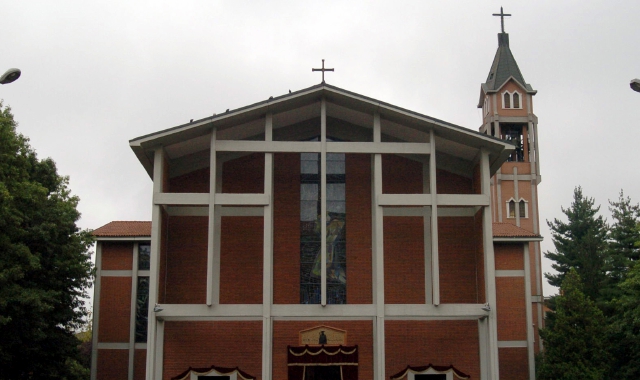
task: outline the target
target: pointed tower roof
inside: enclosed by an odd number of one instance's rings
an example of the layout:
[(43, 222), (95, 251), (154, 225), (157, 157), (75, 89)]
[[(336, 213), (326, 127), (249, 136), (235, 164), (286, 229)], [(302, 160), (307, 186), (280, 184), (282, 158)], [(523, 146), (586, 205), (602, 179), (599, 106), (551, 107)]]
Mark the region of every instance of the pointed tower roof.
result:
[(492, 14), (501, 18), (501, 33), (498, 34), (498, 49), (495, 56), (489, 73), (486, 82), (482, 84), (478, 108), (483, 108), (483, 96), (489, 93), (496, 92), (511, 79), (518, 83), (527, 93), (534, 95), (537, 93), (530, 85), (526, 83), (523, 76), (509, 47), (509, 35), (504, 30), (504, 17), (512, 14), (505, 14), (502, 7), (499, 14)]
[(504, 32), (498, 34), (498, 39), (499, 45), (492, 65), (486, 81), (483, 85), (483, 89), (487, 92), (497, 91), (511, 78), (518, 82), (527, 92), (532, 93), (536, 92), (530, 85), (526, 83), (523, 76), (511, 51), (509, 45), (509, 34)]

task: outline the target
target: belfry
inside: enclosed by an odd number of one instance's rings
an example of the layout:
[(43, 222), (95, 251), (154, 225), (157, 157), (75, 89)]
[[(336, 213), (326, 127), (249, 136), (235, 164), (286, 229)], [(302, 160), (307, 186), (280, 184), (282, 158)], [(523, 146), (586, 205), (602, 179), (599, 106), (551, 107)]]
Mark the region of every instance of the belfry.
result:
[(479, 107), (483, 109), (483, 123), (478, 132), (325, 83), (323, 59), (322, 83), (130, 140), (131, 148), (153, 183), (152, 221), (116, 221), (96, 229), (96, 269), (92, 379), (216, 379), (241, 380), (395, 379), (418, 380), (488, 379), (535, 379), (534, 355), (541, 347), (536, 330), (542, 326), (540, 254), (536, 188), (539, 182), (537, 119), (532, 111), (533, 88), (526, 83), (514, 59), (503, 27), (497, 52), (486, 82), (482, 84)]

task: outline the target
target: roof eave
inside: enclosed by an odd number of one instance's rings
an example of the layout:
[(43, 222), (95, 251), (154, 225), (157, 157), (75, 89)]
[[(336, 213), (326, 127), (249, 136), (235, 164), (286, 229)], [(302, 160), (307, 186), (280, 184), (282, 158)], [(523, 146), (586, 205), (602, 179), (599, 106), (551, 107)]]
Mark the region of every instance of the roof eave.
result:
[(384, 102), (323, 83), (305, 89), (273, 98), (218, 115), (213, 116), (136, 138), (130, 140), (130, 146), (149, 175), (153, 176), (153, 157), (148, 153), (158, 147), (209, 134), (212, 127), (223, 127), (229, 125), (236, 125), (263, 115), (268, 112), (278, 112), (294, 108), (323, 97), (350, 106), (365, 112), (379, 112), (383, 116), (394, 121), (407, 123), (426, 130), (433, 129), (437, 135), (476, 148), (484, 148), (490, 151), (491, 173), (495, 173), (503, 161), (507, 159), (513, 148), (512, 144), (488, 135), (412, 111)]
[(543, 237), (539, 236), (523, 237), (495, 237), (494, 235), (493, 240), (495, 242), (505, 242), (512, 243), (529, 242), (536, 241), (540, 242), (543, 241)]

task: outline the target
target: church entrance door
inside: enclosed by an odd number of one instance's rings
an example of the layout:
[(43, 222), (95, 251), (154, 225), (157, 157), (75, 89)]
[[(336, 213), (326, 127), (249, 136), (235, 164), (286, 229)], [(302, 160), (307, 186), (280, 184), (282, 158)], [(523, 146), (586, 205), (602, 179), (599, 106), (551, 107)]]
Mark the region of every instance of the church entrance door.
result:
[(340, 366), (307, 366), (305, 373), (304, 380), (340, 380), (342, 379)]

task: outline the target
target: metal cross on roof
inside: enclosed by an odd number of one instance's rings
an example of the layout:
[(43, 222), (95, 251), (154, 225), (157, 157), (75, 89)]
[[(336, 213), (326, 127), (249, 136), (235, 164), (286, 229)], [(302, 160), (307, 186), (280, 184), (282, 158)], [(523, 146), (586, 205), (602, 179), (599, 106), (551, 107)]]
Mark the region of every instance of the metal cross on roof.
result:
[(312, 68), (312, 72), (319, 71), (323, 72), (322, 73), (322, 83), (325, 83), (324, 76), (325, 71), (329, 71), (334, 72), (334, 68), (330, 68), (325, 69), (324, 64), (325, 59), (322, 59), (322, 68)]
[(503, 11), (503, 7), (501, 7), (501, 12), (498, 14), (493, 14), (493, 16), (500, 16), (501, 18), (501, 25), (502, 33), (505, 33), (504, 28), (504, 16), (511, 16), (511, 14), (505, 14)]

